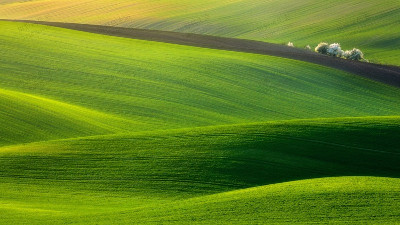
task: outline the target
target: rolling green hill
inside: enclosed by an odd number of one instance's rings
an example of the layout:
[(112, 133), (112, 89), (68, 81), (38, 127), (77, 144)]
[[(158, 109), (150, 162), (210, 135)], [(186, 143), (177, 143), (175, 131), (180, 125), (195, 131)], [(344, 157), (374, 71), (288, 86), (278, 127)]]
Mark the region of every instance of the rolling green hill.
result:
[(55, 0), (35, 0), (31, 1), (7, 1), (0, 5), (0, 17), (4, 19), (24, 19), (98, 24), (197, 33), (240, 38), (252, 39), (278, 43), (294, 42), (296, 46), (301, 47), (308, 45), (315, 45), (322, 41), (339, 42), (346, 49), (357, 47), (365, 51), (367, 58), (375, 62), (399, 65), (400, 57), (400, 51), (399, 47), (400, 37), (397, 32), (400, 28), (400, 2), (396, 0), (375, 1), (371, 0), (333, 0), (325, 1), (307, 0), (303, 1), (289, 0), (231, 0), (221, 1), (211, 0), (201, 1), (141, 0), (137, 1), (125, 0), (111, 1), (103, 0), (99, 1), (81, 0), (77, 1)]
[(213, 224), (217, 223), (226, 224), (307, 224), (314, 223), (319, 224), (323, 223), (338, 224), (398, 224), (399, 216), (395, 213), (398, 209), (398, 200), (400, 196), (399, 179), (368, 177), (340, 177), (338, 178), (329, 178), (306, 180), (264, 186), (186, 200), (181, 202), (174, 202), (160, 207), (154, 206), (133, 211), (129, 210), (123, 212), (117, 219), (110, 213), (87, 218), (81, 217), (84, 221), (106, 221), (119, 224), (132, 222), (139, 223), (145, 223), (149, 221), (153, 223), (168, 223)]
[[(286, 184), (273, 184), (303, 179), (338, 176), (382, 176), (399, 178), (400, 145), (397, 141), (400, 125), (400, 117), (371, 117), (290, 121), (150, 132), (63, 140), (0, 148), (2, 202), (0, 209), (3, 223), (28, 220), (42, 223), (67, 221), (75, 223), (120, 223), (135, 222), (141, 224), (147, 222), (201, 221), (209, 223), (228, 221), (259, 223), (263, 221), (280, 222), (301, 221), (305, 222), (345, 220), (356, 221), (374, 220), (390, 222), (399, 219), (394, 214), (398, 208), (399, 179), (369, 178), (331, 178), (290, 182)], [(334, 208), (327, 214), (324, 210), (329, 207)], [(315, 211), (308, 207), (319, 207)]]
[(40, 25), (11, 22), (0, 22), (0, 188), (0, 224), (14, 224), (207, 223), (296, 223), (327, 222), (389, 223), (398, 221), (399, 198), (400, 158), (400, 89), (334, 69), (294, 60), (268, 56), (192, 47), (106, 36)]
[[(68, 111), (68, 106), (73, 105), (75, 110), (87, 110), (81, 116), (100, 123), (95, 126), (104, 126), (97, 134), (110, 133), (121, 131), (137, 131), (266, 121), (290, 119), (353, 116), (381, 116), (398, 115), (400, 111), (400, 90), (341, 71), (298, 61), (259, 55), (207, 49), (105, 36), (39, 25), (8, 22), (1, 22), (0, 48), (2, 53), (0, 76), (0, 88), (16, 93), (29, 95), (38, 104), (54, 108), (53, 104), (58, 104), (57, 111), (64, 116), (73, 113)], [(22, 127), (29, 123), (37, 124), (42, 123), (30, 115), (35, 106), (31, 109), (25, 108), (25, 115), (18, 115), (14, 125)], [(47, 124), (57, 129), (60, 122), (57, 118), (51, 119), (43, 114)], [(13, 114), (21, 107), (17, 104), (2, 103), (10, 105), (6, 108), (8, 114)], [(65, 125), (66, 132), (73, 132), (74, 121)], [(21, 137), (14, 140), (8, 139), (11, 145), (17, 141), (25, 142), (32, 139), (25, 140)], [(76, 136), (67, 134), (58, 137), (65, 138)], [(49, 139), (36, 137), (35, 141)], [(101, 116), (109, 119), (95, 119)], [(89, 134), (96, 134), (93, 129)], [(39, 136), (39, 132), (31, 132)]]

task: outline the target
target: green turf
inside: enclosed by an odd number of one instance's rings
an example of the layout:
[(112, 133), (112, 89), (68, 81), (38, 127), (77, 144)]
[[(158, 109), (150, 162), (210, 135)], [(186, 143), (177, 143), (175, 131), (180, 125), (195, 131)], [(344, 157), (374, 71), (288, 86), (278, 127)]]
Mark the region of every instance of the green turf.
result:
[(28, 1), (21, 4), (11, 3), (0, 5), (0, 14), (2, 18), (21, 19), (30, 19), (50, 21), (61, 21), (112, 25), (187, 32), (260, 40), (278, 43), (294, 42), (295, 46), (302, 48), (307, 45), (316, 46), (320, 41), (339, 42), (345, 48), (349, 49), (355, 47), (362, 49), (365, 53), (367, 58), (374, 62), (400, 65), (400, 51), (399, 47), (400, 39), (398, 32), (400, 28), (400, 2), (396, 0), (386, 0), (382, 1), (370, 0), (330, 0), (326, 1), (308, 0), (231, 0), (227, 1), (207, 0), (200, 1), (154, 0), (137, 0), (134, 5), (131, 0), (103, 1), (80, 0), (76, 1), (54, 0), (39, 0), (35, 1)]
[[(73, 124), (60, 127), (60, 118), (47, 117), (42, 129), (52, 133), (55, 129), (59, 129), (52, 137), (64, 138), (87, 134), (96, 134), (96, 127), (87, 130), (79, 126), (89, 126), (95, 119), (104, 125), (97, 134), (118, 132), (118, 130), (135, 131), (216, 125), (289, 119), (352, 116), (375, 116), (400, 115), (400, 90), (337, 70), (298, 61), (258, 55), (206, 49), (104, 36), (32, 24), (1, 22), (0, 39), (0, 47), (2, 54), (0, 62), (0, 89), (33, 95), (34, 104), (48, 105), (54, 108), (52, 101), (68, 104), (57, 108), (58, 116), (74, 113), (67, 110), (70, 105), (76, 106), (75, 110), (84, 110), (81, 115), (76, 116), (89, 117), (89, 124)], [(22, 130), (25, 124), (35, 124), (35, 129), (41, 129), (41, 121), (30, 115), (37, 106), (28, 107), (19, 115), (14, 113), (22, 108), (17, 104), (4, 103), (8, 105), (4, 113), (15, 116), (14, 126), (21, 127), (19, 132), (26, 133)], [(32, 132), (32, 138), (19, 137), (8, 131), (9, 135), (1, 144), (46, 140), (39, 132)], [(95, 118), (108, 117), (109, 121)], [(46, 123), (54, 129), (46, 129)], [(115, 122), (123, 119), (130, 122)], [(4, 127), (11, 126), (3, 122)]]
[(400, 206), (398, 202), (400, 198), (400, 179), (365, 177), (339, 177), (337, 178), (329, 178), (305, 180), (264, 186), (191, 199), (158, 206), (147, 207), (135, 210), (127, 210), (119, 214), (118, 218), (112, 217), (113, 213), (106, 213), (90, 217), (79, 217), (84, 222), (98, 221), (121, 224), (130, 223), (154, 223), (195, 224), (315, 224), (398, 224), (400, 217), (398, 213)]
[(333, 69), (293, 60), (259, 55), (199, 48), (105, 36), (32, 24), (0, 22), (0, 194), (0, 224), (85, 224), (204, 223), (208, 224), (225, 223), (298, 223), (327, 222), (392, 223), (398, 221), (399, 200), (400, 156), (400, 90), (396, 88)]
[[(21, 185), (11, 187), (4, 185), (0, 185), (7, 195), (18, 196), (9, 201), (3, 201), (0, 210), (2, 214), (1, 221), (6, 224), (29, 224), (170, 224), (303, 224), (398, 224), (399, 218), (398, 211), (400, 207), (398, 203), (400, 196), (399, 179), (371, 177), (339, 177), (305, 180), (276, 184), (206, 196), (178, 201), (172, 200), (161, 203), (148, 202), (146, 206), (135, 206), (134, 201), (143, 201), (143, 199), (122, 194), (118, 196), (99, 193), (93, 194), (81, 191), (72, 195), (70, 190), (66, 190), (61, 187), (56, 190), (50, 187), (40, 187)], [(12, 188), (30, 188), (34, 194), (17, 191)], [(31, 203), (20, 197), (28, 193)], [(55, 210), (39, 209), (44, 207), (51, 208), (57, 206)]]
[(130, 129), (131, 127), (140, 125), (139, 121), (136, 123), (129, 120), (120, 118), (80, 107), (36, 96), (17, 92), (0, 89), (0, 120), (1, 127), (0, 132), (0, 145), (11, 144), (16, 144), (41, 140), (58, 139), (64, 137), (73, 137), (88, 136), (97, 134), (120, 133)]
[[(400, 117), (371, 117), (278, 122), (151, 132), (63, 140), (0, 148), (0, 166), (2, 185), (1, 211), (6, 215), (1, 222), (32, 220), (38, 223), (60, 222), (87, 223), (134, 222), (138, 223), (167, 221), (184, 223), (188, 221), (227, 222), (231, 220), (244, 223), (251, 218), (252, 223), (259, 223), (268, 218), (274, 222), (303, 221), (308, 222), (350, 219), (354, 221), (375, 220), (389, 222), (397, 219), (396, 211), (400, 206), (398, 202), (398, 179), (389, 180), (380, 178), (354, 178), (301, 181), (280, 185), (271, 184), (302, 179), (337, 176), (379, 176), (399, 178), (400, 147), (397, 141), (400, 128)], [(335, 208), (328, 213), (323, 211), (330, 206)], [(371, 205), (366, 203), (380, 200)], [(249, 212), (248, 217), (240, 216)], [(308, 207), (318, 207), (315, 211)], [(262, 187), (245, 190), (257, 186)]]

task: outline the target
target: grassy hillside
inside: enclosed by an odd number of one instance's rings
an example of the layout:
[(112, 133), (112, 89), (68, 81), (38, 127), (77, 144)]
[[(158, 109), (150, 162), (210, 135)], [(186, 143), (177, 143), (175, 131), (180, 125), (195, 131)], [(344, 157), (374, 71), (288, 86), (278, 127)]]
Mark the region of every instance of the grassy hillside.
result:
[(340, 177), (338, 178), (329, 178), (305, 180), (264, 186), (191, 199), (185, 201), (166, 204), (162, 208), (155, 206), (136, 210), (138, 211), (126, 210), (117, 219), (113, 218), (110, 213), (87, 218), (79, 217), (86, 221), (106, 221), (121, 224), (132, 222), (139, 223), (150, 222), (159, 223), (216, 224), (214, 223), (229, 224), (302, 224), (320, 223), (341, 224), (397, 224), (400, 218), (396, 212), (399, 207), (398, 200), (400, 196), (400, 179), (369, 177)]
[(4, 145), (17, 144), (42, 140), (56, 139), (68, 137), (78, 137), (99, 134), (120, 133), (131, 129), (129, 127), (141, 125), (135, 122), (80, 107), (28, 94), (0, 89), (0, 122), (1, 126), (0, 133), (0, 146)]
[[(147, 222), (184, 222), (192, 221), (212, 223), (232, 220), (238, 223), (259, 223), (265, 221), (277, 222), (358, 221), (378, 221), (389, 222), (398, 220), (396, 211), (400, 206), (397, 200), (399, 196), (399, 179), (375, 178), (379, 176), (399, 178), (400, 146), (398, 142), (400, 125), (400, 117), (371, 117), (367, 118), (351, 118), (291, 121), (151, 132), (63, 140), (0, 148), (0, 173), (2, 194), (0, 201), (1, 223), (32, 221), (36, 223), (59, 223), (64, 222), (101, 224), (137, 222), (141, 224)], [(368, 178), (331, 178), (299, 181), (280, 184), (273, 183), (332, 176), (375, 176)]]
[(400, 165), (400, 93), (399, 89), (334, 69), (284, 58), (184, 46), (99, 35), (40, 25), (0, 21), (0, 193), (0, 224), (25, 224), (198, 223), (295, 223), (328, 222), (389, 223), (398, 221)]
[[(56, 137), (63, 138), (74, 137), (79, 134), (86, 135), (102, 134), (126, 131), (138, 131), (265, 121), (291, 119), (352, 116), (377, 116), (400, 115), (400, 90), (344, 72), (308, 63), (274, 57), (199, 48), (105, 36), (38, 25), (8, 22), (0, 22), (0, 48), (2, 55), (0, 62), (0, 86), (3, 96), (16, 96), (0, 98), (6, 115), (2, 121), (9, 121), (0, 125), (8, 134), (2, 144), (46, 140)], [(22, 134), (31, 133), (32, 137), (14, 135), (18, 133)], [(12, 131), (8, 128), (14, 126), (18, 131)], [(52, 112), (57, 112), (57, 115), (47, 116)], [(50, 134), (47, 138), (41, 133)], [(61, 130), (59, 124), (64, 124)], [(31, 130), (32, 125), (36, 131)]]
[(55, 0), (34, 0), (32, 1), (6, 1), (0, 5), (0, 12), (1, 18), (14, 19), (26, 19), (114, 25), (120, 26), (189, 32), (259, 40), (278, 43), (294, 42), (296, 46), (302, 47), (308, 44), (315, 45), (321, 41), (340, 42), (344, 48), (358, 47), (365, 51), (367, 58), (375, 62), (399, 65), (400, 57), (399, 41), (400, 37), (397, 32), (400, 28), (400, 2), (396, 0), (375, 1), (371, 0), (334, 0), (324, 1), (308, 0), (304, 1), (288, 0), (229, 0), (223, 1), (209, 0), (196, 2), (192, 1), (146, 0), (132, 1), (128, 0), (108, 1), (104, 0), (98, 1), (81, 0), (77, 1)]

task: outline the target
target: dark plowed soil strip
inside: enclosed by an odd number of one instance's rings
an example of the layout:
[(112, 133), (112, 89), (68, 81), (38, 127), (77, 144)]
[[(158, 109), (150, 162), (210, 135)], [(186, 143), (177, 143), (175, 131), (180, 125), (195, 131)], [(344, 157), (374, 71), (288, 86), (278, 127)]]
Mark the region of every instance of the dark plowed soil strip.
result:
[(240, 39), (228, 38), (204, 35), (162, 31), (118, 27), (95, 25), (67, 23), (39, 21), (9, 20), (13, 21), (33, 23), (53, 26), (94, 33), (129, 38), (153, 41), (192, 46), (216, 49), (242, 52), (262, 54), (275, 56), (304, 61), (334, 68), (342, 70), (394, 86), (400, 87), (400, 67), (394, 66), (390, 66), (354, 61), (336, 58), (319, 54), (309, 51), (280, 45), (257, 41)]

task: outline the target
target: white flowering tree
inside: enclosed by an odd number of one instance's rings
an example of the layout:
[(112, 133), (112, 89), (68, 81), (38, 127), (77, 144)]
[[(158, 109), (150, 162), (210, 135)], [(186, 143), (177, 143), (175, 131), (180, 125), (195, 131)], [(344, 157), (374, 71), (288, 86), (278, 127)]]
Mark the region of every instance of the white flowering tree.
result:
[[(319, 45), (315, 48), (315, 52), (322, 54), (330, 55), (336, 57), (342, 57), (346, 59), (354, 60), (359, 61), (370, 62), (364, 58), (364, 55), (362, 51), (356, 48), (354, 48), (350, 50), (343, 51), (339, 43), (334, 43), (329, 45), (328, 43), (322, 42), (318, 44)], [(307, 50), (309, 46), (306, 46)]]
[(327, 50), (327, 54), (335, 57), (342, 57), (342, 56), (344, 52), (343, 52), (339, 43), (335, 43), (330, 45), (329, 46)]
[(329, 44), (324, 42), (320, 42), (322, 43), (319, 43), (317, 47), (315, 48), (315, 52), (317, 52), (321, 54), (327, 54), (328, 48), (329, 48)]
[(364, 60), (364, 56), (361, 50), (354, 48), (352, 50), (348, 50), (344, 52), (343, 57), (347, 59), (354, 60), (359, 60), (357, 61)]

